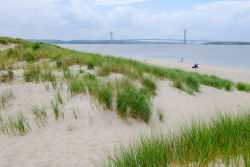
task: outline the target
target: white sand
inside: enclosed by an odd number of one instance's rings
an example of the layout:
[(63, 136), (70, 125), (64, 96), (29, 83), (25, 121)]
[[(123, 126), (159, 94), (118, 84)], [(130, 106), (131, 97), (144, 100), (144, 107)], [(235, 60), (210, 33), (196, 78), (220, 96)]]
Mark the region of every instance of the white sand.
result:
[(11, 44), (7, 45), (0, 44), (0, 51), (3, 51), (11, 48), (15, 48), (15, 44)]
[[(158, 82), (157, 96), (153, 99), (153, 117), (148, 125), (142, 122), (131, 119), (125, 121), (120, 119), (114, 111), (103, 111), (102, 108), (95, 105), (95, 101), (87, 95), (77, 95), (72, 98), (68, 95), (66, 85), (62, 85), (64, 105), (59, 107), (65, 112), (65, 119), (55, 120), (50, 105), (50, 100), (54, 99), (56, 91), (51, 88), (47, 91), (44, 84), (26, 83), (22, 80), (22, 70), (14, 70), (15, 81), (11, 84), (0, 83), (0, 94), (6, 90), (11, 89), (16, 97), (5, 110), (0, 109), (0, 114), (5, 117), (18, 112), (23, 112), (28, 118), (33, 131), (25, 136), (20, 137), (0, 135), (0, 166), (6, 167), (13, 166), (29, 167), (30, 166), (47, 167), (56, 166), (60, 167), (77, 166), (91, 166), (103, 159), (107, 151), (111, 150), (116, 145), (136, 138), (140, 133), (145, 133), (156, 132), (160, 129), (164, 131), (169, 128), (174, 128), (179, 125), (185, 120), (189, 120), (193, 118), (207, 118), (218, 111), (227, 112), (237, 112), (239, 108), (250, 107), (250, 93), (246, 93), (237, 91), (228, 92), (205, 86), (201, 86), (201, 92), (193, 96), (187, 94), (172, 87), (172, 83), (166, 80)], [(245, 70), (215, 67), (211, 69), (206, 66), (201, 66), (200, 72), (210, 74), (214, 74), (238, 81), (245, 81), (250, 83), (249, 70)], [(48, 114), (48, 123), (46, 127), (42, 128), (38, 128), (31, 113), (31, 106), (46, 106)], [(157, 64), (167, 67), (179, 67), (183, 69), (189, 68), (188, 64), (181, 64), (165, 62), (156, 62), (150, 61), (151, 64)], [(163, 111), (164, 117), (164, 123), (160, 122), (157, 117), (157, 111)], [(78, 114), (78, 120), (74, 119), (72, 111), (74, 107)], [(114, 75), (114, 78), (119, 78), (121, 75)], [(79, 69), (75, 66), (74, 69)]]

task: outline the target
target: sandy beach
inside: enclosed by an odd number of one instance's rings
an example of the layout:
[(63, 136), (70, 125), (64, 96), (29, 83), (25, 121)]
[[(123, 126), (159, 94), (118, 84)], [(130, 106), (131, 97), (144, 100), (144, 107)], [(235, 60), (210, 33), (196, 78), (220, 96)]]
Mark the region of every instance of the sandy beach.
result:
[[(56, 94), (56, 91), (50, 87), (47, 91), (44, 83), (25, 83), (22, 78), (22, 70), (14, 70), (15, 78), (12, 84), (0, 83), (0, 93), (8, 90), (12, 90), (15, 97), (6, 108), (0, 111), (1, 115), (11, 115), (22, 111), (28, 119), (32, 127), (32, 132), (24, 136), (8, 136), (0, 135), (0, 146), (1, 150), (0, 155), (0, 166), (6, 167), (13, 166), (19, 166), (23, 167), (36, 166), (44, 167), (55, 166), (65, 167), (70, 166), (92, 166), (101, 162), (107, 153), (117, 146), (128, 141), (135, 140), (141, 134), (148, 134), (152, 132), (165, 131), (171, 129), (175, 129), (185, 121), (189, 121), (195, 118), (206, 119), (218, 112), (238, 112), (245, 108), (250, 107), (249, 101), (250, 97), (249, 93), (240, 92), (236, 90), (229, 92), (210, 87), (201, 86), (200, 92), (190, 95), (173, 87), (171, 82), (167, 80), (157, 81), (158, 88), (156, 97), (152, 100), (153, 106), (153, 114), (149, 124), (129, 118), (123, 121), (114, 111), (105, 111), (102, 107), (98, 106), (92, 98), (88, 94), (84, 95), (78, 95), (70, 98), (68, 94), (66, 85), (61, 84), (62, 95), (64, 103), (60, 108), (64, 113), (65, 118), (55, 121), (50, 106), (50, 102)], [(207, 74), (211, 74), (236, 81), (242, 81), (250, 83), (250, 70), (219, 67), (213, 67), (204, 65), (200, 65), (200, 69), (196, 70), (190, 69), (190, 64), (180, 63), (173, 63), (165, 61), (141, 60), (143, 62), (164, 67), (174, 68), (178, 68), (190, 71), (196, 71)], [(48, 123), (46, 127), (39, 129), (34, 120), (31, 110), (32, 106), (44, 106), (48, 111)], [(160, 110), (164, 116), (163, 123), (159, 121), (157, 114)], [(75, 120), (71, 110), (76, 110), (78, 117)], [(72, 70), (73, 71), (83, 67), (86, 71), (86, 67), (75, 66)], [(117, 73), (110, 76), (116, 78)]]

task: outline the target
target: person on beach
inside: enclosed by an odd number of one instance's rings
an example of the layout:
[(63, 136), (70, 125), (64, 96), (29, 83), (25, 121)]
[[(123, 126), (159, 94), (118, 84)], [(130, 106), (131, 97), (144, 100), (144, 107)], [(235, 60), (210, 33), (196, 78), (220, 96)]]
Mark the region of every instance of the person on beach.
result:
[(199, 68), (198, 64), (194, 64), (192, 67), (192, 68), (196, 69), (200, 69)]

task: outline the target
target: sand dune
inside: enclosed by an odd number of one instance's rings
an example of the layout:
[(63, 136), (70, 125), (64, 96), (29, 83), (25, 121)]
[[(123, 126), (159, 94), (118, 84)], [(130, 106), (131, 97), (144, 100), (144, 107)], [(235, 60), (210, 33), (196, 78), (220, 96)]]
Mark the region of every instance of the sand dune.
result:
[[(137, 121), (133, 119), (123, 120), (113, 111), (106, 111), (97, 105), (93, 99), (88, 95), (77, 95), (72, 98), (68, 95), (66, 85), (61, 84), (62, 96), (65, 103), (59, 107), (64, 113), (64, 119), (62, 118), (55, 120), (50, 106), (50, 102), (58, 92), (50, 87), (47, 91), (44, 83), (37, 84), (33, 83), (25, 83), (22, 79), (22, 72), (19, 70), (14, 70), (15, 81), (11, 84), (0, 83), (0, 94), (6, 90), (13, 90), (15, 97), (5, 109), (0, 109), (0, 113), (6, 117), (18, 112), (22, 112), (27, 116), (32, 127), (32, 132), (24, 136), (8, 136), (0, 135), (0, 166), (6, 167), (13, 166), (20, 166), (24, 167), (35, 166), (45, 167), (54, 166), (66, 167), (71, 166), (92, 166), (104, 159), (107, 152), (112, 150), (113, 147), (134, 139), (141, 133), (147, 133), (156, 132), (160, 130), (164, 131), (170, 128), (174, 129), (183, 122), (196, 118), (203, 118), (205, 119), (219, 111), (224, 112), (237, 112), (241, 109), (249, 106), (250, 93), (239, 92), (235, 90), (228, 92), (205, 86), (201, 86), (200, 92), (192, 96), (173, 87), (171, 82), (166, 80), (158, 81), (157, 95), (153, 100), (153, 115), (148, 125), (141, 121)], [(250, 70), (236, 69), (216, 67), (210, 68), (209, 66), (201, 65), (199, 71), (203, 73), (213, 74), (236, 81), (250, 82)], [(46, 127), (38, 128), (31, 112), (32, 106), (44, 106), (48, 114), (48, 122)], [(154, 64), (166, 67), (175, 67), (191, 71), (190, 64), (149, 61), (150, 64)], [(164, 123), (160, 122), (156, 114), (160, 111), (164, 114)], [(77, 113), (79, 119), (75, 119), (73, 115), (73, 108)], [(113, 78), (118, 78), (115, 74)]]

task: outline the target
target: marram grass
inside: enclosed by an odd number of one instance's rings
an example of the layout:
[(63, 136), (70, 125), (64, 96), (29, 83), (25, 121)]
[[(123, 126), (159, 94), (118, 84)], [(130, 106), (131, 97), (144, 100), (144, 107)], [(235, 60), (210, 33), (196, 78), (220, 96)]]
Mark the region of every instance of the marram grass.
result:
[[(188, 72), (183, 70), (171, 68), (166, 68), (145, 64), (141, 62), (124, 58), (108, 56), (104, 56), (97, 54), (86, 53), (62, 48), (56, 45), (52, 45), (43, 43), (33, 43), (20, 39), (16, 39), (0, 37), (0, 41), (4, 44), (15, 43), (16, 47), (5, 51), (0, 51), (0, 70), (12, 70), (16, 62), (26, 61), (29, 65), (25, 69), (23, 74), (25, 82), (42, 82), (49, 81), (55, 89), (57, 86), (57, 80), (51, 69), (41, 65), (39, 61), (45, 59), (56, 63), (53, 68), (56, 70), (63, 70), (63, 78), (68, 84), (69, 92), (73, 95), (87, 92), (96, 98), (98, 102), (106, 108), (111, 109), (116, 108), (116, 111), (122, 116), (131, 116), (135, 118), (139, 118), (147, 122), (149, 121), (151, 114), (151, 100), (156, 94), (157, 85), (155, 80), (164, 79), (172, 81), (174, 87), (189, 94), (194, 94), (200, 91), (200, 85), (210, 86), (219, 89), (225, 89), (226, 91), (230, 91), (236, 88), (241, 91), (249, 92), (249, 84), (245, 83), (239, 83), (237, 84), (229, 80), (218, 77), (217, 76), (201, 74), (197, 72)], [(107, 77), (112, 73), (119, 73), (123, 75), (125, 79), (129, 80), (133, 83), (137, 82), (141, 84), (142, 88), (128, 89), (127, 84), (118, 84), (114, 81), (110, 82), (110, 86), (99, 79), (93, 74), (79, 73), (75, 75), (71, 72), (69, 67), (74, 65), (87, 66), (89, 70), (97, 69), (97, 75)], [(123, 103), (124, 96), (130, 98)], [(137, 103), (138, 105), (131, 104), (133, 102)]]
[(102, 166), (115, 167), (136, 167), (141, 166), (145, 167), (172, 166), (215, 166), (221, 164), (228, 166), (250, 166), (250, 111), (237, 115), (223, 115), (219, 114), (208, 123), (206, 123), (199, 121), (193, 122), (189, 127), (188, 125), (182, 126), (181, 130), (177, 133), (173, 133), (165, 135), (151, 136), (150, 137), (142, 136), (138, 141), (131, 144), (127, 147), (123, 146), (114, 150), (114, 154), (107, 156), (107, 159)]

